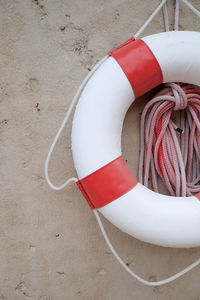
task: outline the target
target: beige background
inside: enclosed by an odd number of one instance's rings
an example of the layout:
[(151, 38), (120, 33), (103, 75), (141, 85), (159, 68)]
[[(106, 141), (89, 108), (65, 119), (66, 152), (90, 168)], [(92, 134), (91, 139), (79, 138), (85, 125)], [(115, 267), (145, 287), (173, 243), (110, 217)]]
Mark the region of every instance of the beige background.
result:
[[(45, 158), (54, 136), (78, 87), (90, 68), (108, 51), (123, 42), (135, 33), (159, 3), (159, 0), (57, 0), (0, 0), (0, 150), (1, 193), (0, 204), (0, 299), (8, 300), (29, 299), (37, 300), (93, 299), (118, 300), (125, 299), (196, 300), (200, 299), (200, 267), (178, 280), (165, 286), (154, 288), (144, 286), (132, 279), (116, 262), (110, 253), (102, 237), (93, 215), (79, 191), (73, 184), (61, 192), (53, 192), (45, 182), (43, 171)], [(122, 233), (104, 220), (105, 226), (113, 243), (130, 267), (147, 279), (157, 280), (173, 274), (200, 256), (200, 249), (183, 250), (162, 248), (143, 243)], [(140, 98), (128, 112), (123, 133), (123, 151), (133, 171), (137, 173), (138, 153), (138, 137), (139, 115), (144, 103)], [(62, 183), (67, 176), (75, 175), (70, 148), (70, 124), (64, 132), (57, 146), (50, 165), (50, 174), (55, 183)], [(181, 29), (200, 30), (200, 20), (182, 4), (181, 15)], [(164, 30), (161, 12), (143, 35)], [(193, 0), (193, 4), (200, 9), (200, 2)], [(173, 1), (169, 0), (171, 13), (173, 8)]]

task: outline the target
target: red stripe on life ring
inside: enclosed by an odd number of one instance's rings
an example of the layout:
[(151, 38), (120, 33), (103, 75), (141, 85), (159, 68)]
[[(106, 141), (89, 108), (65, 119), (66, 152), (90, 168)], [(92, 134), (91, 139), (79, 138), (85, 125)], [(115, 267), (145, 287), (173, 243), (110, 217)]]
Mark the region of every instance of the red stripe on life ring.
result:
[(130, 83), (133, 89), (136, 98), (142, 95), (153, 88), (162, 83), (163, 83), (163, 76), (162, 71), (158, 62), (151, 50), (146, 44), (143, 40), (135, 40), (132, 38), (120, 46), (108, 53), (109, 55), (114, 57), (124, 72)]
[(92, 209), (99, 208), (104, 206), (120, 197), (129, 191), (137, 184), (137, 180), (129, 168), (127, 164), (122, 156), (118, 157), (118, 158), (82, 179), (77, 182), (77, 184), (83, 195)]

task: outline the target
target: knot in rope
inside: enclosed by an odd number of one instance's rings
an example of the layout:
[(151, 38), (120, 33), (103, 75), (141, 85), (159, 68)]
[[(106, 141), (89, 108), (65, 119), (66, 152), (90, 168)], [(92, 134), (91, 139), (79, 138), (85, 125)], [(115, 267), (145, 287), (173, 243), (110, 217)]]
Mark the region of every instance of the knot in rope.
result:
[(187, 94), (186, 94), (184, 89), (179, 85), (175, 83), (169, 83), (164, 86), (169, 87), (169, 95), (174, 97), (174, 101), (175, 105), (173, 108), (174, 111), (180, 110), (184, 110), (187, 107), (188, 103), (188, 98)]

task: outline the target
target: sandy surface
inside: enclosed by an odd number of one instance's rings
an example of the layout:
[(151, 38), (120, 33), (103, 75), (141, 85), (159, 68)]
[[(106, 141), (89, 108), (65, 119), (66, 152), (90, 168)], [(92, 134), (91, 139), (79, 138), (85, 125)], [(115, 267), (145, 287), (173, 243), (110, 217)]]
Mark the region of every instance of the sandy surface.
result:
[[(61, 0), (57, 1), (49, 0), (0, 0), (0, 100), (1, 104), (0, 117), (0, 163), (1, 180), (0, 217), (0, 299), (9, 300), (28, 299), (39, 300), (91, 299), (119, 300), (123, 299), (196, 300), (200, 299), (200, 286), (199, 282), (200, 268), (197, 268), (181, 279), (166, 286), (155, 288), (146, 287), (133, 280), (115, 261), (104, 242), (91, 210), (74, 184), (59, 192), (51, 191), (45, 181), (43, 171), (45, 158), (53, 138), (62, 120), (76, 90), (89, 69), (107, 52), (133, 35), (158, 4), (159, 0), (109, 0)], [(122, 233), (104, 220), (109, 236), (123, 258), (133, 269), (147, 279), (154, 280), (161, 279), (179, 270), (200, 256), (200, 249), (183, 250), (162, 248), (143, 243)], [(142, 110), (145, 101), (137, 101), (128, 112), (123, 133), (123, 151), (132, 169), (136, 174), (138, 161), (138, 132), (139, 118), (137, 112)], [(50, 165), (50, 174), (55, 183), (62, 183), (67, 176), (75, 175), (70, 148), (70, 126), (67, 126), (57, 146)], [(181, 21), (181, 29), (200, 30), (200, 21), (183, 5)], [(160, 13), (150, 27), (146, 30), (145, 35), (163, 30), (162, 14)], [(192, 2), (200, 9), (199, 0)]]

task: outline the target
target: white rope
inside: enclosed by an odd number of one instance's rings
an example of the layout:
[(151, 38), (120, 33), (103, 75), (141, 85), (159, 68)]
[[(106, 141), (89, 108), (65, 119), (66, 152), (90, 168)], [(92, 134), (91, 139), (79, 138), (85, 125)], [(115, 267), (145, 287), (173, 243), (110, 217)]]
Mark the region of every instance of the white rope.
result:
[(184, 4), (188, 6), (191, 10), (192, 12), (196, 14), (196, 15), (200, 17), (200, 11), (195, 8), (191, 3), (186, 0), (182, 0), (180, 1), (184, 2)]
[(144, 279), (139, 276), (129, 268), (126, 264), (120, 257), (113, 247), (106, 233), (98, 213), (97, 210), (93, 210), (93, 211), (98, 223), (103, 236), (110, 250), (114, 256), (117, 260), (122, 266), (129, 274), (140, 282), (148, 286), (158, 286), (166, 284), (175, 280), (191, 270), (200, 264), (200, 258), (193, 263), (189, 265), (189, 266), (172, 276), (160, 281), (156, 281), (152, 282), (153, 281), (148, 281)]
[(165, 30), (168, 31), (169, 31), (169, 21), (168, 16), (167, 5), (165, 2), (165, 5), (163, 7), (163, 14), (164, 20)]
[(138, 30), (134, 36), (136, 38), (138, 38), (145, 29), (150, 23), (161, 9), (165, 4), (166, 4), (167, 0), (162, 0), (160, 4), (155, 10), (149, 18), (139, 30)]
[(176, 0), (175, 14), (174, 21), (174, 30), (177, 31), (178, 31), (179, 27), (179, 18), (180, 4), (180, 0)]
[(71, 182), (74, 181), (74, 182), (78, 181), (78, 179), (74, 177), (72, 177), (67, 180), (63, 184), (59, 186), (55, 186), (51, 181), (49, 177), (48, 166), (49, 168), (49, 162), (55, 146), (58, 140), (63, 129), (67, 123), (68, 120), (71, 114), (74, 107), (80, 96), (83, 89), (88, 81), (94, 73), (103, 63), (107, 58), (108, 57), (107, 55), (101, 59), (92, 69), (91, 71), (85, 78), (81, 84), (73, 99), (69, 108), (61, 125), (55, 137), (51, 146), (45, 162), (45, 177), (48, 184), (53, 190), (61, 190), (65, 187)]
[[(50, 180), (48, 170), (49, 163), (52, 153), (61, 133), (67, 122), (72, 112), (73, 108), (78, 100), (80, 96), (83, 89), (88, 81), (94, 73), (103, 63), (108, 57), (108, 54), (98, 63), (94, 66), (90, 73), (86, 76), (74, 97), (71, 104), (61, 125), (55, 137), (51, 146), (45, 162), (45, 175), (47, 182), (52, 189), (57, 190), (61, 190), (71, 182), (73, 181), (75, 182), (79, 180), (74, 177), (69, 178), (66, 182), (59, 186), (55, 186)], [(142, 278), (132, 271), (120, 257), (113, 247), (105, 231), (97, 210), (93, 210), (95, 216), (103, 236), (109, 248), (116, 259), (129, 274), (140, 282), (148, 286), (159, 286), (171, 282), (180, 277), (191, 270), (195, 267), (200, 264), (200, 258), (181, 271), (170, 277), (166, 279), (156, 282), (148, 281)], [(167, 10), (167, 5), (166, 7), (167, 0), (163, 0), (160, 4), (141, 28), (137, 32), (133, 37), (138, 38), (141, 34), (154, 18), (161, 8), (163, 8), (164, 19), (166, 31), (169, 31), (169, 26)], [(175, 29), (178, 30), (179, 16), (179, 2), (180, 0), (176, 0), (175, 21)], [(197, 15), (200, 16), (200, 12), (195, 8), (186, 0), (181, 0), (183, 2)]]

